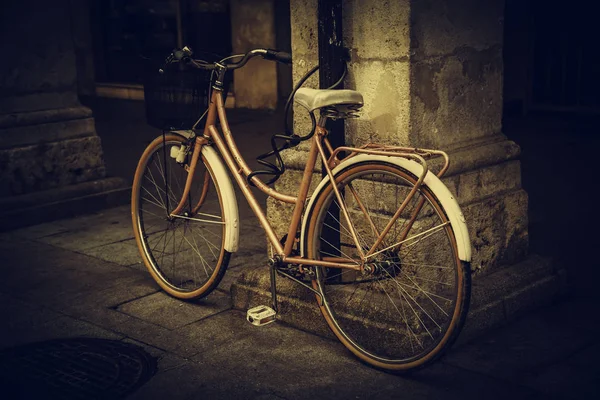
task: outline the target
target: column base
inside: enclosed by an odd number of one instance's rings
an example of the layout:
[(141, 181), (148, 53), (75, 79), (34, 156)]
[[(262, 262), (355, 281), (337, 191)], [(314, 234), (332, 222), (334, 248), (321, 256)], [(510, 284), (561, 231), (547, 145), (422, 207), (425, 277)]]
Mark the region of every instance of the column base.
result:
[(0, 165), (4, 165), (0, 172), (0, 230), (6, 230), (60, 218), (72, 216), (128, 201), (130, 194), (129, 186), (122, 178), (106, 178), (101, 141), (96, 132), (91, 110), (82, 106), (69, 107), (0, 115)]
[[(459, 343), (464, 343), (523, 314), (549, 304), (567, 292), (566, 275), (564, 269), (557, 269), (551, 259), (535, 255), (529, 255), (524, 261), (498, 269), (492, 273), (474, 279), (472, 285), (472, 297), (470, 309), (466, 324), (459, 338)], [(326, 337), (334, 337), (317, 307), (315, 296), (309, 291), (299, 285), (279, 276), (277, 281), (279, 308), (278, 319), (296, 328)], [(231, 291), (233, 307), (244, 311), (252, 307), (263, 304), (268, 306), (271, 302), (269, 270), (267, 265), (248, 269), (232, 284)]]
[(4, 231), (92, 212), (102, 209), (129, 203), (131, 194), (131, 187), (123, 178), (105, 178), (97, 180), (16, 196), (0, 198), (0, 231)]

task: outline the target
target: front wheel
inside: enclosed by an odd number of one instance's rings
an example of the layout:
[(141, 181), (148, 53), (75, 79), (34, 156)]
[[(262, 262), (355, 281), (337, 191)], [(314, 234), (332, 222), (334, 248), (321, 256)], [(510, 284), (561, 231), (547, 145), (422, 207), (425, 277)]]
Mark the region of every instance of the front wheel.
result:
[(223, 210), (223, 197), (210, 166), (203, 156), (198, 161), (193, 182), (183, 210), (177, 215), (171, 215), (182, 197), (192, 151), (191, 147), (181, 164), (173, 157), (182, 145), (187, 146), (188, 139), (176, 134), (169, 133), (154, 140), (146, 149), (139, 162), (133, 183), (131, 208), (133, 225), (136, 241), (145, 264), (154, 280), (167, 292), (176, 298), (187, 299), (203, 297), (209, 294), (218, 284), (224, 275), (231, 255), (224, 247), (227, 226)]
[[(470, 295), (470, 266), (459, 259), (455, 235), (445, 211), (430, 189), (423, 184), (396, 220), (392, 218), (415, 185), (417, 177), (395, 163), (372, 160), (353, 164), (336, 172), (335, 181), (358, 240), (358, 246), (330, 182), (322, 187), (308, 213), (305, 229), (304, 252), (311, 258), (348, 263), (357, 266), (361, 263), (360, 253), (368, 256), (363, 273), (348, 269), (316, 268), (316, 277), (312, 284), (324, 295), (319, 305), (328, 324), (339, 340), (360, 359), (376, 367), (396, 371), (409, 371), (425, 366), (443, 354), (456, 338), (466, 318)], [(379, 245), (373, 248), (378, 238), (387, 227), (388, 231)]]

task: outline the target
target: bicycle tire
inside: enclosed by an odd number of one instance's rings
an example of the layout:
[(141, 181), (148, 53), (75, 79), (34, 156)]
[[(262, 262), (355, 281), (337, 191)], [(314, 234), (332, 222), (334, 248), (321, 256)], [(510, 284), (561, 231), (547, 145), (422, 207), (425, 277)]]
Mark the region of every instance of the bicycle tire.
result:
[[(408, 372), (424, 367), (440, 357), (455, 341), (465, 321), (469, 306), (470, 292), (470, 266), (458, 258), (456, 238), (443, 207), (427, 185), (422, 185), (388, 234), (397, 235), (386, 239), (377, 251), (393, 246), (389, 250), (374, 254), (370, 265), (374, 272), (361, 274), (347, 270), (317, 267), (313, 287), (324, 295), (316, 298), (324, 317), (337, 338), (358, 358), (374, 367), (397, 372)], [(364, 254), (373, 243), (377, 233), (381, 232), (417, 181), (412, 173), (396, 164), (379, 160), (367, 160), (336, 171), (334, 178), (355, 228)], [(328, 182), (316, 193), (313, 205), (307, 212), (306, 238), (303, 244), (305, 254), (312, 258), (339, 257), (355, 259), (359, 258), (357, 246), (352, 244), (351, 233), (339, 208), (332, 184)], [(410, 218), (410, 211), (416, 210), (421, 198), (425, 203), (400, 249), (395, 246)], [(420, 243), (427, 245), (426, 252), (409, 250)], [(441, 239), (432, 246), (431, 237)], [(371, 215), (372, 224), (366, 216)], [(404, 246), (413, 243), (411, 247)]]
[[(168, 133), (158, 137), (147, 147), (139, 161), (133, 183), (131, 208), (133, 225), (136, 242), (141, 256), (153, 279), (169, 294), (180, 299), (189, 299), (205, 297), (218, 286), (226, 271), (231, 253), (225, 250), (224, 245), (227, 227), (224, 222), (223, 203), (224, 199), (210, 166), (203, 157), (199, 159), (191, 189), (183, 211), (178, 217), (169, 217), (170, 213), (177, 205), (183, 193), (188, 164), (191, 158), (192, 147), (182, 163), (178, 163), (170, 154), (172, 146), (179, 150), (181, 145), (188, 145), (188, 139), (174, 133)], [(198, 208), (199, 201), (203, 198), (202, 205)]]

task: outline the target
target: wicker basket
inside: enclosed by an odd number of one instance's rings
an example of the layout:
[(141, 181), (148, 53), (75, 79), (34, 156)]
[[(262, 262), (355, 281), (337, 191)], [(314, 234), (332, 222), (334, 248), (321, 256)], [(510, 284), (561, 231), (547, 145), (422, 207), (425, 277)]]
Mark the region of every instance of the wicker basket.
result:
[(161, 74), (158, 67), (149, 67), (145, 78), (144, 89), (146, 116), (148, 124), (158, 129), (165, 130), (190, 129), (207, 108), (211, 71), (184, 68), (177, 64), (171, 64)]

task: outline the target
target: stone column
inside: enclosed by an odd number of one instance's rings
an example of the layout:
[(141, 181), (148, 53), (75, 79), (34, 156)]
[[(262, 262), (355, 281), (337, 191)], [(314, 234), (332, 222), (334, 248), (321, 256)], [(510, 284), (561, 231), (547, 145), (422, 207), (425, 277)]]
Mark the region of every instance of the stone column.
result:
[[(274, 0), (232, 0), (230, 4), (232, 29), (232, 48), (233, 54), (243, 53), (255, 48), (275, 48), (276, 44), (275, 33), (275, 11)], [(252, 60), (243, 68), (234, 71), (234, 84), (235, 106), (240, 108), (263, 109), (276, 109), (278, 100), (277, 77), (277, 65), (273, 62), (257, 58)]]
[(37, 213), (44, 204), (60, 202), (68, 198), (85, 196), (113, 189), (122, 183), (104, 179), (105, 171), (100, 140), (96, 133), (91, 111), (79, 103), (77, 92), (77, 75), (69, 1), (61, 0), (53, 3), (51, 7), (43, 0), (24, 0), (5, 4), (0, 17), (0, 48), (4, 56), (0, 65), (0, 85), (2, 93), (0, 101), (0, 202), (2, 209), (3, 229), (19, 223), (15, 218), (24, 218), (22, 222), (27, 223), (26, 214), (48, 218), (57, 212), (56, 208), (48, 208), (42, 213)]
[[(560, 289), (561, 281), (548, 261), (536, 256), (528, 257), (527, 193), (522, 189), (518, 145), (502, 135), (502, 78), (503, 0), (419, 0), (375, 1), (345, 0), (343, 4), (344, 45), (352, 51), (346, 87), (361, 91), (365, 102), (361, 119), (346, 122), (346, 143), (359, 146), (369, 141), (389, 144), (440, 149), (450, 153), (451, 166), (444, 180), (459, 201), (466, 217), (473, 248), (472, 268), (475, 274), (470, 329), (474, 332), (503, 321), (552, 297)], [(292, 42), (295, 81), (317, 61), (317, 0), (291, 0)], [(287, 193), (296, 187), (305, 155), (302, 147), (287, 153), (288, 164), (293, 170), (278, 182), (277, 188)], [(281, 231), (290, 214), (290, 207), (269, 200), (269, 218)], [(305, 131), (308, 125), (300, 110), (296, 118), (296, 130)]]
[(439, 0), (361, 2), (349, 0), (345, 9), (345, 44), (352, 49), (350, 86), (363, 93), (365, 99), (364, 118), (348, 125), (349, 142), (359, 145), (369, 140), (379, 142), (445, 150), (451, 155), (451, 167), (445, 182), (457, 197), (468, 219), (474, 252), (472, 266), (475, 272), (491, 272), (494, 268), (524, 260), (528, 246), (527, 221), (527, 195), (521, 187), (520, 177), (519, 148), (501, 133), (502, 106), (502, 75), (503, 1)]

